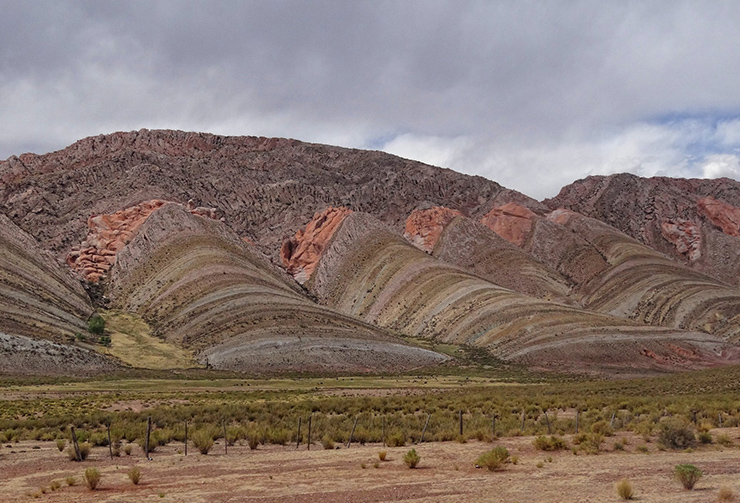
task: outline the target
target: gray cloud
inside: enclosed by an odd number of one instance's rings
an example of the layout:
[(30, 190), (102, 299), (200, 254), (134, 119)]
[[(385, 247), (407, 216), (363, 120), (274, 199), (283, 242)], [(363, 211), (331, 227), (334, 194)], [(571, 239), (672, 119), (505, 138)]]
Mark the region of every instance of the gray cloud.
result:
[(276, 135), (349, 146), (378, 148), (489, 177), (537, 197), (553, 195), (561, 185), (588, 174), (622, 170), (690, 176), (735, 172), (731, 156), (739, 154), (740, 136), (732, 118), (740, 115), (738, 87), (740, 6), (737, 2), (528, 2), (518, 1), (418, 2), (272, 1), (246, 2), (143, 1), (35, 2), (0, 0), (0, 159), (29, 150), (41, 152), (62, 147), (83, 136), (118, 130), (164, 127), (230, 134)]

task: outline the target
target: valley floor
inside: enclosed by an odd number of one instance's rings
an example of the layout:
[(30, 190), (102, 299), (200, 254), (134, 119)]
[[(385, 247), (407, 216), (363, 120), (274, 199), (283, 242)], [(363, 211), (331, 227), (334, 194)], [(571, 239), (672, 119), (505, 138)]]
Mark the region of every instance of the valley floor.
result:
[[(119, 502), (164, 501), (197, 503), (250, 502), (330, 503), (395, 501), (418, 502), (444, 502), (477, 501), (510, 503), (597, 502), (619, 501), (613, 484), (625, 477), (633, 483), (638, 502), (717, 502), (719, 489), (725, 486), (740, 494), (740, 428), (727, 428), (711, 432), (727, 434), (735, 446), (724, 447), (714, 444), (702, 446), (693, 451), (660, 451), (654, 441), (647, 443), (634, 433), (620, 433), (605, 440), (603, 452), (597, 455), (574, 454), (569, 450), (550, 453), (534, 450), (531, 437), (502, 438), (493, 444), (474, 441), (466, 443), (446, 442), (426, 443), (415, 447), (422, 458), (417, 469), (407, 469), (402, 457), (412, 446), (385, 448), (377, 444), (324, 451), (318, 443), (308, 452), (305, 446), (261, 446), (252, 452), (246, 445), (234, 445), (224, 454), (221, 440), (206, 457), (191, 449), (187, 457), (182, 454), (182, 444), (174, 443), (159, 448), (148, 462), (137, 445), (131, 455), (109, 460), (106, 447), (95, 448), (84, 463), (71, 462), (50, 442), (23, 441), (0, 448), (0, 500), (7, 502), (46, 501), (51, 502)], [(519, 461), (496, 473), (476, 468), (474, 464), (478, 456), (495, 445), (504, 445)], [(686, 491), (672, 476), (673, 466), (684, 463), (694, 464), (705, 473), (693, 491)], [(103, 475), (98, 490), (90, 492), (82, 482), (82, 474), (87, 467), (97, 467)], [(126, 473), (133, 466), (141, 467), (142, 482), (134, 487)], [(612, 447), (617, 440), (625, 440), (624, 451)], [(377, 461), (380, 450), (388, 451), (386, 462)], [(75, 476), (77, 485), (67, 486), (65, 478)], [(52, 492), (50, 486), (55, 479), (62, 486)]]

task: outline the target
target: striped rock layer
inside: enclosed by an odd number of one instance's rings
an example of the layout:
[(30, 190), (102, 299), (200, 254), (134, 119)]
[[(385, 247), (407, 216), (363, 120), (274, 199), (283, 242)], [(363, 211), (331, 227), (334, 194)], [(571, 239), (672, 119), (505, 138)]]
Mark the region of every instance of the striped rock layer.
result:
[(434, 258), (415, 248), (370, 215), (354, 213), (345, 217), (322, 254), (319, 264), (306, 284), (322, 303), (372, 324), (409, 335), (486, 348), (499, 357), (537, 367), (604, 373), (644, 374), (657, 371), (695, 368), (737, 361), (735, 349), (720, 339), (708, 334), (645, 326), (637, 323), (564, 305), (531, 298), (496, 285), (455, 266)]
[(340, 372), (383, 372), (400, 371), (443, 362), (446, 357), (433, 352), (406, 345), (383, 330), (309, 301), (297, 285), (273, 267), (253, 248), (220, 222), (193, 215), (180, 206), (169, 203), (152, 213), (129, 244), (118, 253), (116, 264), (111, 271), (111, 296), (116, 307), (139, 314), (153, 326), (157, 335), (196, 352), (200, 361), (216, 368), (269, 373), (292, 371)]

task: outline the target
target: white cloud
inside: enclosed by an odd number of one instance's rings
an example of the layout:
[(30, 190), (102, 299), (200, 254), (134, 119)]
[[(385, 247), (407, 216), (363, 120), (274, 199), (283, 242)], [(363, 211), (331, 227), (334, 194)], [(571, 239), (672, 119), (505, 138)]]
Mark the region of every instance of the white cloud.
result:
[(704, 178), (713, 178), (726, 177), (740, 180), (740, 156), (729, 154), (717, 154), (715, 155), (710, 155), (706, 157), (702, 166), (702, 174)]

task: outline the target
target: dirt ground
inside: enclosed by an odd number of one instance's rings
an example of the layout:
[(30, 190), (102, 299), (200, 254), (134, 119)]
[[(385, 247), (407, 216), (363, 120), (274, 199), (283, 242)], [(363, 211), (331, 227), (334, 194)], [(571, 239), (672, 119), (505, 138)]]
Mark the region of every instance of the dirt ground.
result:
[[(735, 447), (702, 446), (691, 452), (659, 451), (654, 442), (646, 444), (640, 436), (621, 434), (606, 439), (603, 453), (596, 455), (573, 454), (571, 450), (549, 453), (534, 450), (531, 437), (504, 438), (492, 445), (503, 445), (519, 460), (497, 473), (474, 467), (475, 459), (493, 444), (473, 441), (463, 444), (452, 442), (423, 444), (415, 447), (422, 459), (417, 469), (408, 469), (401, 458), (411, 447), (384, 448), (379, 445), (354, 445), (348, 449), (324, 450), (316, 443), (309, 452), (305, 446), (261, 446), (253, 452), (246, 446), (232, 445), (225, 456), (223, 443), (218, 443), (206, 457), (191, 448), (187, 457), (178, 452), (183, 445), (173, 444), (158, 448), (150, 462), (145, 460), (140, 449), (135, 446), (131, 456), (108, 459), (108, 448), (95, 448), (86, 462), (72, 463), (50, 442), (23, 442), (0, 447), (0, 501), (11, 503), (31, 501), (66, 502), (134, 502), (161, 501), (197, 503), (243, 502), (338, 503), (399, 501), (414, 502), (497, 502), (506, 503), (611, 502), (620, 501), (613, 486), (620, 478), (628, 478), (633, 484), (638, 502), (716, 502), (719, 488), (726, 486), (732, 489), (740, 502), (740, 428), (720, 430), (732, 439)], [(672, 476), (673, 466), (683, 463), (696, 464), (705, 474), (693, 491), (686, 491)], [(103, 478), (97, 491), (89, 491), (81, 481), (86, 467), (97, 467)], [(132, 466), (140, 466), (142, 482), (136, 487), (128, 480), (127, 473)], [(613, 444), (618, 439), (628, 440), (623, 451), (614, 449)], [(77, 476), (77, 485), (69, 487), (64, 481), (69, 476)], [(377, 461), (380, 450), (388, 450), (386, 462)], [(52, 492), (50, 485), (54, 479), (63, 485)], [(636, 447), (647, 445), (648, 453), (639, 452)]]

